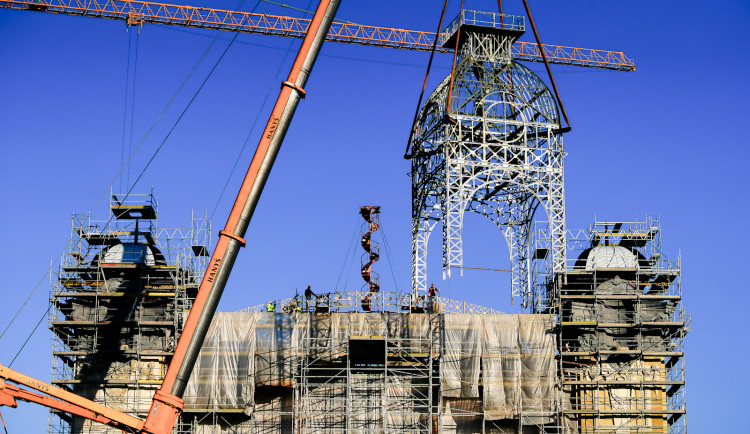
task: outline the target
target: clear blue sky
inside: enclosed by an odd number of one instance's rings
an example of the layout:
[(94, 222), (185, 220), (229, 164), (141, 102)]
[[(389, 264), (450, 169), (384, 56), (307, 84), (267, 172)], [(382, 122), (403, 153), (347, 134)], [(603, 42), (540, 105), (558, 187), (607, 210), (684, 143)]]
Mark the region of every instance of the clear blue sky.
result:
[[(629, 73), (567, 67), (553, 67), (574, 131), (565, 137), (567, 222), (570, 228), (588, 226), (596, 215), (603, 219), (629, 219), (649, 213), (662, 215), (665, 253), (674, 258), (682, 251), (685, 306), (694, 327), (687, 340), (688, 424), (694, 433), (746, 431), (743, 397), (749, 383), (744, 367), (748, 359), (745, 312), (750, 303), (747, 280), (748, 192), (744, 162), (748, 160), (747, 113), (750, 28), (750, 4), (742, 1), (588, 2), (539, 1), (531, 5), (544, 43), (623, 51), (637, 62), (638, 71)], [(334, 289), (359, 218), (358, 205), (381, 204), (397, 282), (393, 283), (385, 258), (379, 265), (385, 290), (408, 288), (410, 269), (410, 185), (408, 164), (402, 157), (428, 54), (359, 46), (326, 44), (315, 69), (257, 211), (220, 308), (228, 312), (267, 301), (269, 294), (292, 295), (295, 288)], [(137, 37), (117, 21), (0, 9), (0, 167), (3, 297), (0, 326), (4, 327), (41, 278), (41, 285), (0, 345), (0, 362), (7, 365), (47, 308), (49, 283), (44, 271), (70, 238), (70, 213), (88, 211), (108, 186), (121, 162), (128, 39)], [(153, 186), (160, 201), (161, 226), (188, 225), (191, 211), (211, 212), (248, 133), (251, 139), (214, 217), (215, 233), (221, 228), (272, 103), (261, 105), (270, 88), (275, 99), (279, 81), (285, 77), (300, 41), (241, 34), (135, 190), (143, 193)], [(137, 144), (217, 32), (147, 25), (140, 31), (132, 143)], [(343, 1), (338, 17), (359, 23), (434, 31), (442, 1)], [(445, 283), (439, 279), (439, 238), (434, 238), (430, 253), (431, 277), (447, 296), (511, 312), (507, 274), (474, 271)], [(466, 266), (506, 268), (508, 252), (500, 233), (479, 218), (468, 218), (465, 233)], [(225, 34), (145, 142), (131, 169), (131, 180), (137, 176), (227, 43)], [(50, 379), (51, 335), (44, 320), (13, 367), (45, 381)], [(23, 402), (18, 409), (0, 408), (11, 433), (46, 431), (47, 410)], [(448, 73), (450, 57), (438, 56), (428, 89)], [(466, 0), (466, 8), (496, 10), (496, 1)], [(360, 288), (357, 265), (344, 271), (350, 289)], [(261, 2), (258, 11), (292, 15), (299, 13)], [(217, 0), (192, 4), (232, 9), (236, 2)], [(506, 12), (521, 14), (521, 1), (505, 1)], [(284, 0), (289, 4), (306, 9), (309, 0)], [(461, 2), (450, 1), (451, 18)], [(256, 0), (247, 0), (242, 10), (251, 9)], [(94, 215), (104, 216), (108, 210), (100, 206)], [(260, 125), (249, 131), (257, 115)]]

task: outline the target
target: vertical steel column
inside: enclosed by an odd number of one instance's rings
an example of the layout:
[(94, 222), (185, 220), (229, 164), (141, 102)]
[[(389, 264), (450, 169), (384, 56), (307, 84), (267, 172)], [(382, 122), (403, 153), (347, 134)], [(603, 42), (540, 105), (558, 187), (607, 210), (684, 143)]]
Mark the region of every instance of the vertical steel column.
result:
[(182, 396), (240, 247), (246, 245), (243, 238), (299, 101), (305, 95), (304, 88), (341, 0), (321, 0), (287, 80), (283, 84), (278, 98), (224, 229), (220, 233), (220, 237), (200, 286), (198, 293), (160, 390), (156, 392), (146, 423), (146, 430), (150, 432), (169, 433), (182, 407)]

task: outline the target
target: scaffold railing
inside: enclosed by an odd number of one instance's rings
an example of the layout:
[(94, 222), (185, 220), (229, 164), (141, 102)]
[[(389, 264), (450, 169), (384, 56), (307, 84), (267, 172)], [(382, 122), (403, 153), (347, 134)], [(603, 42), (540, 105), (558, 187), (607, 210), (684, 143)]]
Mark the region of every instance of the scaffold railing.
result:
[[(291, 297), (269, 301), (275, 302), (276, 308), (282, 311), (294, 311), (296, 306), (300, 306), (300, 311), (337, 312), (369, 312), (362, 309), (362, 299), (370, 296), (370, 312), (427, 312), (449, 314), (498, 314), (503, 313), (495, 309), (474, 304), (463, 301), (437, 296), (432, 297), (426, 296), (415, 298), (409, 293), (381, 291), (373, 294), (368, 291), (351, 291), (349, 292), (340, 292), (322, 293), (313, 297), (308, 301), (302, 296)], [(238, 312), (267, 312), (267, 304), (262, 304), (245, 308)]]

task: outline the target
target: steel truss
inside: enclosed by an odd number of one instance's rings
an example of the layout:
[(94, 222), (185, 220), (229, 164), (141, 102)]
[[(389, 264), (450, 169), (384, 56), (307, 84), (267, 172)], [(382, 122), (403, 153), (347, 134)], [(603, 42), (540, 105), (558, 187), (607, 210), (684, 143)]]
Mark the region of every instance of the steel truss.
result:
[(412, 251), (413, 265), (412, 284), (415, 295), (426, 290), (427, 248), (430, 233), (439, 222), (443, 225), (443, 278), (450, 277), (452, 268), (463, 268), (462, 232), (464, 213), (470, 211), (487, 217), (502, 231), (509, 247), (512, 271), (512, 295), (521, 297), (524, 305), (528, 304), (532, 291), (529, 275), (529, 235), (535, 212), (539, 204), (544, 209), (552, 236), (550, 253), (555, 270), (565, 270), (565, 217), (563, 171), (563, 151), (559, 110), (552, 93), (538, 76), (512, 59), (512, 45), (523, 32), (523, 18), (471, 11), (463, 11), (462, 24), (446, 44), (459, 40), (455, 71), (440, 84), (424, 105), (414, 126), (412, 162)]
[[(145, 23), (172, 25), (299, 38), (304, 38), (310, 19), (207, 8), (130, 0), (1, 0), (0, 8), (7, 8), (122, 20), (129, 26), (134, 25), (141, 26)], [(373, 26), (342, 22), (333, 22), (325, 40), (336, 42), (421, 51), (431, 51), (435, 34), (430, 32)], [(622, 52), (553, 45), (542, 45), (549, 63), (580, 66), (621, 71), (635, 71), (636, 64)], [(535, 62), (543, 62), (538, 44), (519, 41), (513, 47), (513, 56), (518, 59)], [(452, 53), (453, 47), (438, 47), (437, 52)], [(441, 41), (447, 36), (440, 34)]]

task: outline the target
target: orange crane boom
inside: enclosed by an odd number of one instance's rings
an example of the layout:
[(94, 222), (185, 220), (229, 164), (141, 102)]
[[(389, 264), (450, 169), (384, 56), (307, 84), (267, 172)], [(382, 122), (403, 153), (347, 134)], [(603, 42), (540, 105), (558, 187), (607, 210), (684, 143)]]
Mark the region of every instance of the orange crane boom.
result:
[[(304, 39), (287, 79), (281, 83), (281, 90), (224, 228), (209, 260), (209, 268), (202, 278), (198, 291), (160, 388), (153, 396), (151, 407), (145, 421), (22, 374), (0, 364), (0, 406), (16, 407), (18, 400), (32, 402), (85, 418), (116, 428), (140, 434), (170, 434), (183, 408), (183, 395), (202, 345), (239, 251), (245, 244), (244, 236), (298, 105), (306, 93), (304, 89), (341, 0), (320, 0), (316, 13), (305, 32)], [(5, 380), (34, 390), (27, 390), (6, 382)]]
[[(37, 11), (123, 20), (130, 25), (140, 25), (144, 23), (162, 24), (301, 38), (305, 35), (310, 19), (207, 8), (132, 0), (0, 0), (0, 7), (13, 9)], [(400, 29), (338, 22), (333, 22), (325, 40), (336, 42), (422, 51), (431, 51), (435, 36), (433, 32)], [(543, 45), (549, 63), (597, 68), (622, 71), (635, 71), (636, 64), (622, 52), (551, 45)], [(537, 43), (517, 41), (513, 46), (512, 54), (515, 59), (536, 62), (543, 62)], [(452, 52), (453, 48), (444, 48), (438, 43), (437, 52)]]

